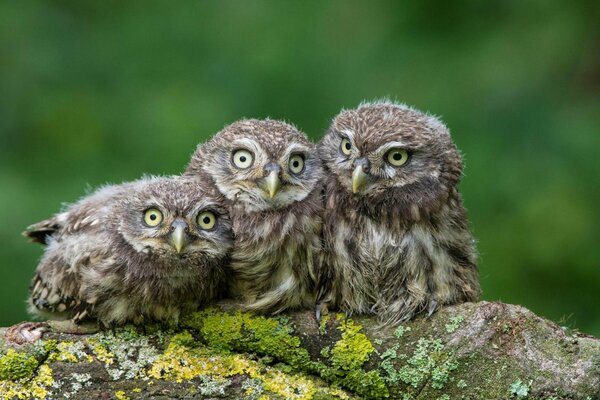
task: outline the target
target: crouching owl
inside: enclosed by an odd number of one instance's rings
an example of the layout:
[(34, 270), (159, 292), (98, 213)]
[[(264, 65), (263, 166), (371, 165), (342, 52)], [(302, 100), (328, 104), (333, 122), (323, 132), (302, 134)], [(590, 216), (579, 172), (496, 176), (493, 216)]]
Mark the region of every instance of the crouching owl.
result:
[(148, 321), (176, 321), (181, 313), (190, 311), (216, 297), (222, 289), (228, 252), (232, 244), (231, 224), (219, 193), (210, 189), (210, 185), (202, 185), (180, 177), (151, 177), (128, 183), (104, 187), (74, 204), (52, 218), (31, 226), (24, 234), (36, 241), (47, 244), (45, 251), (32, 282), (29, 304), (31, 313), (54, 319), (72, 319), (76, 324), (93, 318), (105, 326), (113, 326), (131, 322), (138, 324)]
[(463, 168), (461, 158), (446, 127), (438, 119), (403, 105), (389, 102), (365, 103), (356, 109), (340, 112), (317, 147), (325, 172), (324, 242), (324, 266), (319, 278), (317, 311), (328, 306), (350, 313), (367, 313), (377, 315), (383, 323), (394, 323), (410, 319), (421, 311), (428, 310), (431, 314), (439, 305), (478, 300), (480, 292), (476, 262), (476, 249), (458, 187)]
[(198, 177), (208, 175), (227, 199), (235, 238), (230, 263), (233, 273), (231, 280), (231, 296), (243, 298), (248, 308), (260, 311), (276, 313), (292, 307), (314, 307), (315, 262), (321, 247), (321, 221), (322, 196), (320, 182), (323, 170), (313, 145), (306, 136), (291, 125), (273, 120), (252, 120), (240, 120), (226, 127), (211, 140), (199, 147), (190, 162), (184, 175)]

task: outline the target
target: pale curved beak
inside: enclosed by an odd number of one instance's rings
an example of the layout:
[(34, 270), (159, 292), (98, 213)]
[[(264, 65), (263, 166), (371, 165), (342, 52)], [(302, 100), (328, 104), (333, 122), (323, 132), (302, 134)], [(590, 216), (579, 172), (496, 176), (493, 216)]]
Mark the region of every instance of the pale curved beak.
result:
[(364, 172), (363, 165), (357, 165), (354, 170), (352, 174), (352, 189), (353, 193), (358, 193), (366, 183), (368, 177), (366, 173)]
[(186, 247), (189, 241), (187, 233), (186, 234), (187, 224), (182, 221), (175, 221), (171, 226), (171, 244), (174, 248), (178, 254)]
[(273, 198), (279, 189), (280, 183), (279, 175), (277, 170), (272, 170), (266, 178), (266, 185), (269, 195), (270, 198)]

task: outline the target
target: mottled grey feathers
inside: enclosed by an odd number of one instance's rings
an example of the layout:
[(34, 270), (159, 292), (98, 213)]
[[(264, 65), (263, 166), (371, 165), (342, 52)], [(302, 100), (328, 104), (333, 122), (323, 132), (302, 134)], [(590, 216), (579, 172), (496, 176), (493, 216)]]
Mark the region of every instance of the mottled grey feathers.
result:
[[(71, 318), (78, 322), (90, 318), (97, 319), (105, 325), (154, 320), (176, 320), (181, 312), (194, 310), (201, 304), (217, 297), (222, 290), (228, 253), (232, 244), (231, 223), (218, 192), (200, 188), (197, 181), (176, 177), (166, 178), (146, 178), (135, 182), (105, 187), (84, 198), (49, 220), (35, 225), (27, 233), (42, 231), (39, 227), (53, 226), (52, 232), (46, 235), (44, 241), (48, 244), (32, 283), (30, 301), (30, 308), (33, 313), (54, 318)], [(196, 216), (207, 209), (216, 216), (215, 226), (209, 230), (200, 229)], [(146, 210), (159, 209), (162, 223), (151, 227), (144, 221)], [(176, 251), (173, 244), (175, 230), (185, 231), (182, 241), (186, 245), (180, 253)]]
[[(242, 120), (226, 127), (211, 140), (200, 147), (192, 157), (185, 174), (192, 176), (209, 175), (222, 194), (227, 198), (235, 236), (235, 242), (231, 257), (231, 268), (234, 274), (230, 282), (231, 295), (243, 298), (248, 308), (275, 313), (289, 308), (310, 307), (314, 304), (314, 283), (317, 271), (316, 261), (321, 247), (321, 217), (322, 199), (319, 181), (322, 177), (321, 164), (312, 144), (303, 133), (287, 123), (270, 120)], [(248, 168), (237, 168), (232, 157), (239, 150), (249, 151), (254, 158)], [(291, 162), (293, 155), (301, 155), (304, 165), (303, 170), (294, 174)], [(278, 183), (276, 193), (270, 198), (267, 180), (270, 174), (275, 177)]]
[[(332, 307), (351, 313), (370, 313), (378, 315), (383, 322), (392, 323), (408, 319), (423, 311), (432, 312), (438, 305), (477, 300), (480, 291), (476, 263), (476, 251), (457, 186), (462, 174), (462, 161), (446, 127), (435, 118), (403, 105), (389, 102), (365, 103), (356, 109), (343, 111), (334, 120), (318, 148), (325, 169), (324, 260), (317, 291), (321, 307)], [(394, 152), (403, 164), (396, 166), (391, 163)], [(355, 184), (360, 176), (360, 185)]]

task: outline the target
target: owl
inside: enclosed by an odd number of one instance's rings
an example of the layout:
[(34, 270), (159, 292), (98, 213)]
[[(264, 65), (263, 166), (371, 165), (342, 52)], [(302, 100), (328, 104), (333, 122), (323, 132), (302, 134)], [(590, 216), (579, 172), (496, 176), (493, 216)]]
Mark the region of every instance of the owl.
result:
[(148, 321), (176, 321), (181, 313), (193, 310), (218, 296), (222, 289), (229, 252), (233, 242), (231, 223), (223, 204), (223, 198), (210, 184), (200, 185), (195, 181), (178, 177), (148, 177), (133, 182), (103, 187), (53, 217), (32, 226), (24, 234), (34, 241), (46, 244), (45, 251), (33, 279), (29, 299), (29, 308), (33, 314), (52, 319), (70, 319), (77, 324), (92, 319), (107, 327), (130, 323), (141, 324)]
[(438, 119), (401, 104), (383, 101), (363, 104), (356, 109), (344, 111), (335, 117), (328, 131), (317, 146), (325, 173), (325, 185), (323, 266), (317, 284), (317, 315), (331, 307), (349, 313), (374, 314), (386, 325), (410, 319), (422, 311), (433, 313), (437, 306), (477, 300), (480, 293), (475, 246), (458, 188), (463, 169), (461, 157), (446, 127)]
[(314, 147), (304, 134), (291, 125), (270, 119), (262, 120), (251, 119), (236, 122), (226, 127), (211, 140), (201, 146), (192, 157), (184, 175), (198, 177), (209, 176), (227, 200), (235, 237), (230, 266), (233, 273), (230, 283), (230, 295), (243, 299), (247, 308), (268, 313), (277, 313), (287, 309), (303, 307), (314, 307), (314, 288), (316, 276), (316, 261), (321, 249), (322, 168)]

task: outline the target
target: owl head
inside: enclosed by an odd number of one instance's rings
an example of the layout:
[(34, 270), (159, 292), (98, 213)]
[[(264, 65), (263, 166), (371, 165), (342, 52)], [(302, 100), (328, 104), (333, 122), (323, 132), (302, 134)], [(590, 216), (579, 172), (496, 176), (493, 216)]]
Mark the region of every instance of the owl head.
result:
[(146, 178), (136, 182), (115, 205), (113, 211), (117, 231), (127, 245), (138, 253), (175, 260), (222, 258), (226, 255), (232, 244), (231, 222), (222, 204), (222, 197), (208, 185), (204, 187), (196, 181), (179, 177), (155, 177)]
[(385, 101), (363, 104), (355, 109), (342, 111), (333, 121), (328, 131), (319, 145), (319, 153), (324, 165), (329, 172), (335, 175), (338, 187), (352, 198), (361, 201), (370, 208), (381, 207), (388, 209), (417, 207), (426, 209), (437, 206), (446, 199), (449, 193), (459, 182), (462, 172), (461, 158), (452, 140), (448, 130), (438, 119), (404, 105)]
[(231, 201), (242, 205), (247, 211), (261, 211), (282, 208), (304, 199), (314, 188), (321, 174), (321, 165), (313, 145), (304, 134), (289, 124), (268, 119), (264, 120), (249, 119), (236, 122), (226, 127), (205, 144), (201, 145), (193, 156), (184, 175), (193, 175), (206, 174), (210, 176), (222, 194)]

